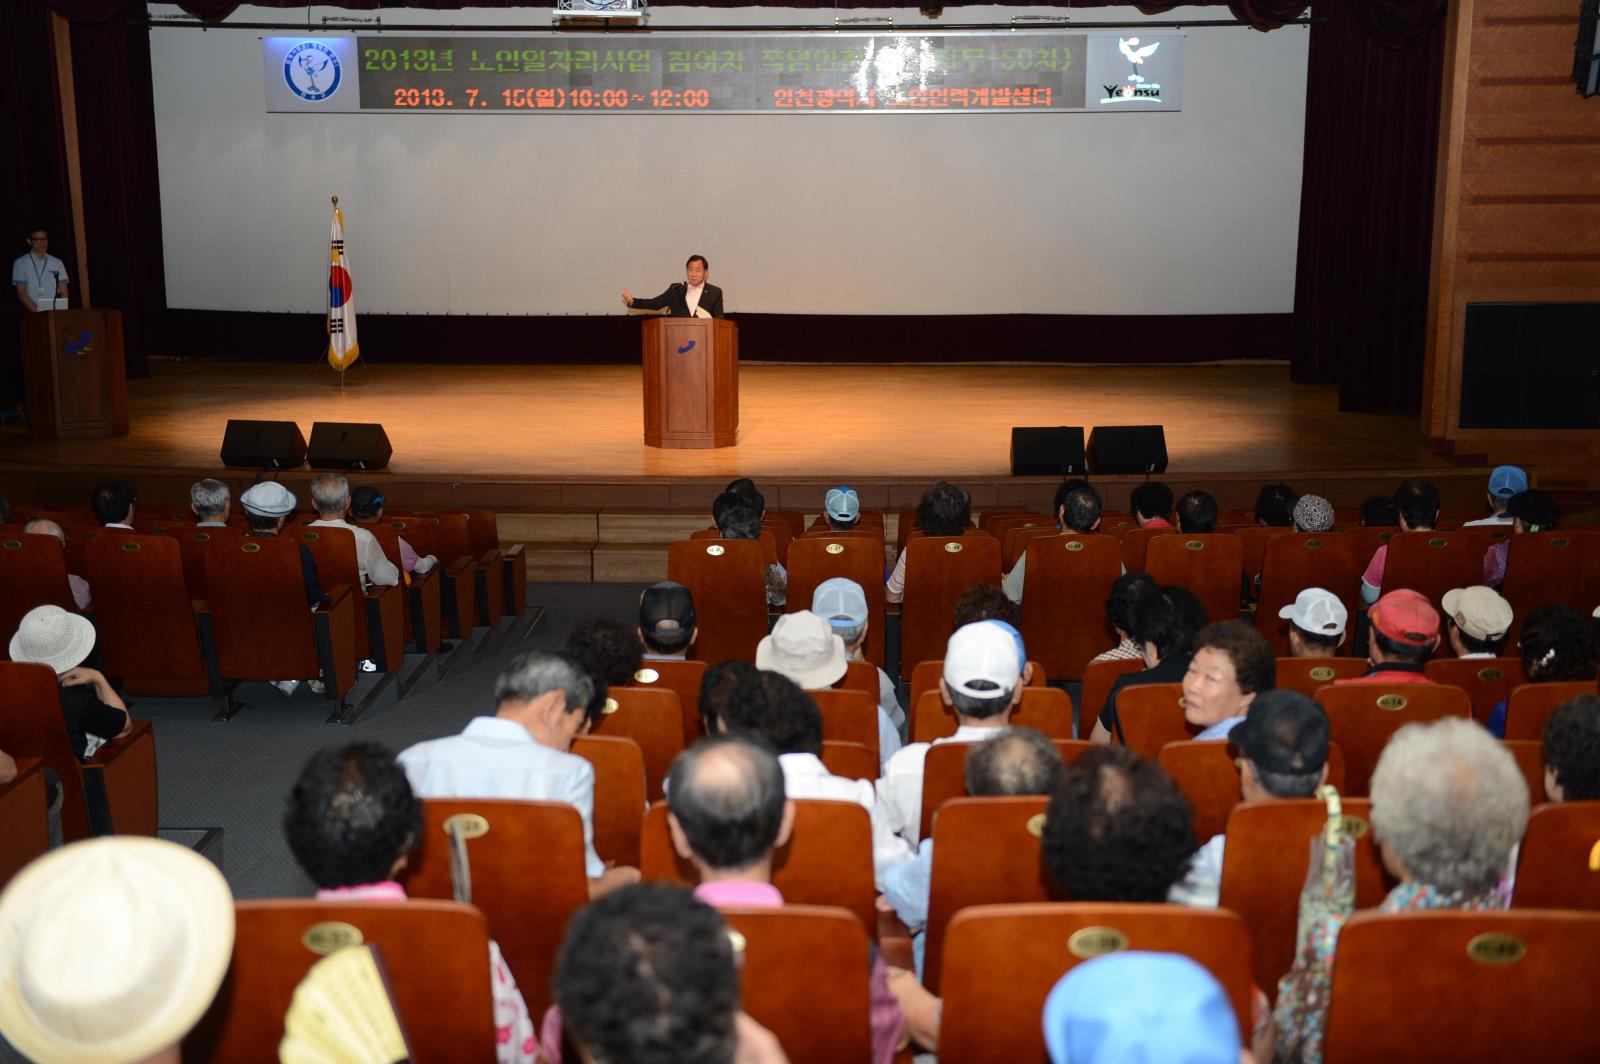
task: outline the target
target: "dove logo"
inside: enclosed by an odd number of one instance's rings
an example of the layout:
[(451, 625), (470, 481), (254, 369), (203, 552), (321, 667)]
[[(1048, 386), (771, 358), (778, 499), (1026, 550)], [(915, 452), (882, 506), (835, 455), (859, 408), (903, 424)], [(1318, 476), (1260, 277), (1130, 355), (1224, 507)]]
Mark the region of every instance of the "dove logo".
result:
[(679, 355), (687, 354), (694, 350), (697, 344), (696, 340), (690, 340), (685, 344), (677, 348), (676, 350)]
[(84, 330), (74, 337), (68, 339), (65, 345), (65, 352), (68, 356), (87, 353), (91, 350), (89, 346), (93, 338), (92, 331)]
[(1156, 54), (1162, 42), (1158, 41), (1143, 45), (1138, 37), (1122, 38), (1117, 39), (1118, 52), (1130, 63), (1130, 72), (1122, 83), (1102, 83), (1105, 96), (1099, 102), (1106, 104), (1137, 103), (1162, 103), (1161, 85), (1146, 78), (1141, 72), (1147, 60)]

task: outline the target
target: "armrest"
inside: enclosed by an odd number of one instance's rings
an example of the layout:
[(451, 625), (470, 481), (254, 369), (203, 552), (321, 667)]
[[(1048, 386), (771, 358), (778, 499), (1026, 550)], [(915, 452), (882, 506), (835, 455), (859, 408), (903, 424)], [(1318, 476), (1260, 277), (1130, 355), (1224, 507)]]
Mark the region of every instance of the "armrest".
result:
[(15, 757), (17, 775), (10, 781), (0, 785), (0, 798), (19, 787), (24, 785), (30, 776), (41, 771), (43, 764), (41, 759), (34, 757)]
[(153, 729), (150, 721), (134, 721), (131, 734), (104, 744), (84, 767), (85, 773), (100, 774), (113, 830), (118, 834), (156, 835), (158, 820), (158, 798), (156, 756)]
[(474, 564), (481, 567), (491, 566), (499, 562), (501, 555), (501, 551), (497, 549), (485, 552), (477, 559)]
[(351, 585), (339, 584), (324, 589), (325, 594), (332, 602), (324, 604), (319, 604), (314, 612), (329, 612), (338, 606), (340, 602), (349, 596), (351, 592)]
[(460, 577), (474, 567), (473, 559), (469, 556), (461, 556), (444, 567), (447, 575), (452, 578)]
[(508, 547), (504, 547), (499, 551), (503, 558), (510, 559), (523, 554), (525, 545), (521, 543), (517, 543)]

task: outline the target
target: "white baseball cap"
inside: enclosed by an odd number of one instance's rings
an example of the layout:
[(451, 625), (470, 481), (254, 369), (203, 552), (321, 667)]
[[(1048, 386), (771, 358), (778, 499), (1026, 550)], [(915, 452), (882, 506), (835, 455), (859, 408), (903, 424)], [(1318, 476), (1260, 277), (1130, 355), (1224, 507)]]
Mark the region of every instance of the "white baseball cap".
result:
[[(830, 624), (837, 627), (852, 628), (866, 623), (869, 616), (869, 608), (864, 592), (858, 583), (846, 577), (834, 577), (819, 583), (814, 592), (811, 607), (812, 612), (828, 620)], [(848, 618), (848, 622), (833, 620), (837, 617)]]
[[(950, 636), (943, 664), (943, 678), (950, 691), (982, 699), (992, 699), (1013, 690), (1019, 684), (1023, 663), (1019, 658), (1017, 642), (1013, 635), (997, 622), (980, 621), (963, 626)], [(980, 688), (971, 686), (974, 681), (988, 681), (994, 687)]]
[(254, 485), (240, 495), (240, 502), (247, 513), (268, 517), (287, 516), (293, 512), (297, 502), (293, 493), (276, 481), (264, 481)]
[(1339, 636), (1345, 632), (1349, 613), (1340, 599), (1331, 592), (1321, 588), (1308, 588), (1298, 594), (1293, 604), (1280, 609), (1278, 617), (1291, 620), (1294, 625), (1310, 633), (1325, 636)]
[(1505, 637), (1513, 622), (1514, 612), (1509, 602), (1493, 589), (1485, 586), (1474, 586), (1447, 591), (1441, 598), (1445, 613), (1451, 617), (1463, 633), (1477, 640), (1496, 641)]

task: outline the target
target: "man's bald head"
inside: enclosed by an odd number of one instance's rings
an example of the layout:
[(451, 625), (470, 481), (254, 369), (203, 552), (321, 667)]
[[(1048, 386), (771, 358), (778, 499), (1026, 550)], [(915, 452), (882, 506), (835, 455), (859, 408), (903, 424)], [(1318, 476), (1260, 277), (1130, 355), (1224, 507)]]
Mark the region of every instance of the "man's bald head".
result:
[(1038, 795), (1052, 793), (1061, 775), (1063, 763), (1061, 754), (1046, 735), (1030, 727), (1009, 727), (994, 738), (976, 745), (967, 758), (965, 772), (968, 795), (977, 796)]
[(674, 760), (667, 783), (669, 807), (695, 857), (711, 869), (729, 871), (745, 870), (770, 856), (784, 827), (786, 799), (783, 775), (776, 756), (770, 750), (747, 737), (717, 736), (702, 740)]
[(59, 524), (52, 520), (40, 518), (36, 518), (27, 522), (23, 529), (24, 533), (31, 534), (41, 534), (52, 535), (64, 544), (66, 540), (65, 532)]

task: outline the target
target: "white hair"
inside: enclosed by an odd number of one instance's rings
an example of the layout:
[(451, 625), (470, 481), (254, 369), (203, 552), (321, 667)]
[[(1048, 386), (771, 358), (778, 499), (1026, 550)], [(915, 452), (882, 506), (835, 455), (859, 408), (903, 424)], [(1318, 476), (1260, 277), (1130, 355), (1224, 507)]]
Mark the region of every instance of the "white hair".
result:
[(350, 494), (349, 481), (340, 474), (321, 473), (311, 481), (310, 491), (314, 507), (321, 514), (342, 514), (348, 505)]
[(219, 517), (230, 500), (230, 491), (226, 484), (217, 479), (207, 478), (196, 482), (191, 488), (191, 505), (196, 515), (205, 518)]
[(65, 545), (66, 539), (65, 532), (59, 524), (52, 520), (41, 518), (36, 518), (27, 522), (23, 529), (24, 533), (52, 535)]

